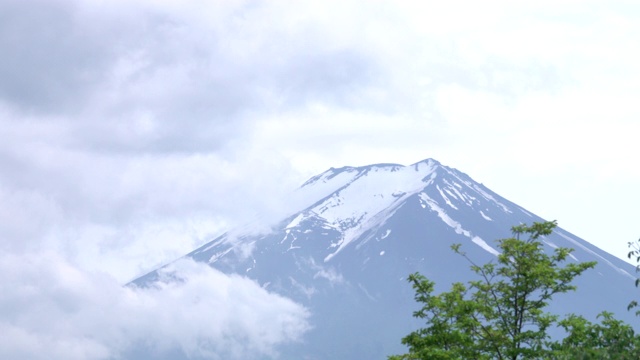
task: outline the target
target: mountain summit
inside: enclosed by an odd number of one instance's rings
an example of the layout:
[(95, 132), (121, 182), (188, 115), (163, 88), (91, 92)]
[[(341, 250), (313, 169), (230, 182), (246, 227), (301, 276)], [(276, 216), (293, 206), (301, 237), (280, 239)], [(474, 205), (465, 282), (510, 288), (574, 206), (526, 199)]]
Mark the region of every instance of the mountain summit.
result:
[[(184, 256), (206, 263), (226, 273), (237, 273), (253, 279), (263, 287), (303, 304), (310, 310), (313, 329), (306, 336), (304, 342), (281, 348), (282, 359), (384, 359), (388, 355), (405, 351), (399, 339), (420, 325), (411, 316), (418, 306), (413, 300), (413, 291), (405, 280), (408, 274), (418, 271), (435, 282), (438, 290), (448, 289), (452, 282), (472, 279), (468, 262), (449, 248), (459, 242), (469, 257), (479, 264), (492, 261), (498, 253), (494, 240), (511, 236), (510, 227), (520, 224), (545, 221), (539, 217), (500, 196), (460, 171), (443, 165), (431, 158), (408, 166), (396, 164), (378, 164), (360, 167), (332, 168), (310, 179), (302, 185), (297, 194), (307, 201), (300, 210), (280, 222), (271, 233), (264, 235), (226, 233)], [(553, 234), (543, 239), (545, 249), (551, 252), (558, 247), (575, 248), (570, 261), (598, 261), (598, 266), (575, 281), (578, 291), (558, 296), (549, 308), (557, 314), (577, 313), (593, 319), (603, 309), (632, 324), (637, 320), (625, 307), (634, 297), (632, 266), (558, 227)], [(134, 281), (132, 285), (145, 286), (159, 280), (159, 269)]]

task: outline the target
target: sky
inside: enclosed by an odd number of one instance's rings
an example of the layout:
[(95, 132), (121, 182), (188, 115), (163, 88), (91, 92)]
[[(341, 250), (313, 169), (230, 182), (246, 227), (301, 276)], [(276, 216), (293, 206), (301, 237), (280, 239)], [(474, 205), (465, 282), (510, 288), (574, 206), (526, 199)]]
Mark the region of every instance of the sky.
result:
[[(310, 177), (331, 167), (389, 163), (411, 164), (429, 157), (462, 171), (504, 197), (617, 256), (626, 257), (627, 243), (639, 239), (640, 129), (640, 5), (635, 1), (366, 1), (119, 0), (5, 0), (0, 2), (0, 179), (0, 268), (5, 275), (0, 282), (0, 330), (0, 358), (110, 359), (125, 356), (145, 332), (154, 349), (161, 352), (174, 345), (194, 357), (220, 353), (239, 358), (276, 353), (279, 344), (298, 340), (308, 329), (308, 311), (299, 304), (266, 291), (253, 282), (183, 260), (167, 270), (193, 281), (146, 290), (124, 288), (120, 285), (186, 253), (225, 231), (258, 219), (266, 226), (290, 210), (289, 192)], [(202, 315), (206, 293), (217, 294), (215, 307), (232, 309), (229, 293), (241, 294), (239, 301), (257, 313), (221, 319)], [(167, 310), (179, 305), (191, 309), (182, 319), (172, 318)], [(256, 323), (272, 324), (271, 336), (250, 332)], [(136, 321), (125, 315), (139, 313)], [(166, 315), (158, 325), (157, 313)]]

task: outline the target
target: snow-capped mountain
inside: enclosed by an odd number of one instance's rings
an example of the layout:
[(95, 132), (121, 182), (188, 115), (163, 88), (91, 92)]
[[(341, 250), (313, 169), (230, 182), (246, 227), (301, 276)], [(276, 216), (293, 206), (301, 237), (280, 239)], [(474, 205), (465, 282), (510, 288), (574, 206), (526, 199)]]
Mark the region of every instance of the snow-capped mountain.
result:
[[(411, 165), (381, 164), (359, 167), (332, 168), (308, 180), (297, 192), (308, 201), (300, 210), (282, 221), (270, 234), (251, 235), (240, 232), (227, 233), (186, 255), (225, 272), (246, 275), (268, 290), (284, 295), (308, 307), (313, 328), (306, 336), (304, 342), (280, 348), (282, 359), (384, 359), (388, 355), (405, 351), (399, 339), (421, 324), (410, 316), (417, 306), (413, 299), (413, 291), (405, 280), (408, 274), (418, 271), (436, 282), (437, 290), (447, 290), (452, 282), (472, 279), (468, 261), (450, 250), (451, 244), (460, 243), (468, 256), (478, 263), (490, 262), (498, 254), (494, 240), (511, 236), (510, 226), (544, 220), (477, 183), (465, 174), (431, 159)], [(550, 309), (558, 314), (577, 313), (593, 318), (603, 310), (614, 312), (616, 316), (632, 324), (639, 321), (625, 308), (635, 295), (632, 266), (558, 227), (553, 235), (543, 238), (549, 252), (558, 247), (575, 248), (570, 261), (598, 261), (598, 266), (576, 280), (577, 292), (557, 296)], [(158, 279), (158, 272), (154, 271), (134, 281), (134, 285), (145, 286)]]

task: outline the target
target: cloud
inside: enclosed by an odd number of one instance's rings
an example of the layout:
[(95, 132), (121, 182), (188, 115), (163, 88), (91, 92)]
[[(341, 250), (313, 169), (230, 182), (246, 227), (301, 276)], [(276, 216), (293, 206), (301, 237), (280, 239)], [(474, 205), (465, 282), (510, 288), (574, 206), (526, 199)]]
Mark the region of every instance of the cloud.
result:
[[(22, 2), (8, 1), (0, 9), (6, 18), (0, 26), (0, 50), (13, 55), (0, 60), (0, 72), (5, 80), (0, 87), (0, 97), (5, 106), (45, 127), (53, 119), (63, 131), (48, 139), (61, 146), (111, 153), (186, 152), (217, 151), (241, 135), (255, 119), (255, 114), (266, 114), (303, 106), (310, 101), (320, 100), (340, 106), (352, 106), (360, 101), (353, 91), (378, 81), (379, 70), (375, 61), (362, 46), (354, 47), (353, 39), (345, 44), (337, 43), (342, 34), (336, 32), (330, 36), (319, 31), (326, 25), (327, 14), (317, 16), (301, 5), (283, 3), (255, 4), (243, 1), (235, 2), (119, 2), (44, 1), (27, 6)], [(310, 23), (302, 26), (300, 16)], [(48, 25), (35, 27), (34, 22)]]
[(327, 267), (317, 264), (313, 258), (308, 259), (303, 262), (314, 272), (313, 279), (322, 278), (328, 281), (332, 286), (341, 284), (345, 283), (345, 280), (341, 273), (331, 266)]
[(277, 156), (264, 157), (248, 154), (240, 161), (227, 160), (218, 155), (180, 154), (167, 157), (148, 156), (119, 158), (49, 148), (47, 159), (41, 158), (39, 152), (20, 153), (21, 161), (13, 171), (8, 167), (0, 176), (0, 198), (3, 202), (0, 227), (3, 231), (0, 244), (4, 249), (22, 253), (54, 249), (65, 255), (70, 261), (89, 269), (110, 271), (121, 281), (126, 281), (161, 264), (178, 257), (218, 235), (226, 228), (258, 219), (265, 226), (287, 214), (287, 195), (299, 182), (290, 167)]
[(137, 288), (123, 287), (110, 276), (80, 271), (56, 255), (49, 253), (34, 257), (0, 256), (0, 270), (7, 276), (0, 284), (0, 327), (4, 336), (0, 340), (0, 354), (1, 358), (58, 359), (117, 359), (134, 357), (140, 359), (182, 358), (197, 359), (248, 359), (277, 355), (277, 346), (300, 339), (309, 328), (307, 310), (289, 299), (268, 292), (251, 280), (235, 275), (228, 276), (206, 265), (187, 260), (176, 262), (162, 272), (161, 281), (149, 288)]

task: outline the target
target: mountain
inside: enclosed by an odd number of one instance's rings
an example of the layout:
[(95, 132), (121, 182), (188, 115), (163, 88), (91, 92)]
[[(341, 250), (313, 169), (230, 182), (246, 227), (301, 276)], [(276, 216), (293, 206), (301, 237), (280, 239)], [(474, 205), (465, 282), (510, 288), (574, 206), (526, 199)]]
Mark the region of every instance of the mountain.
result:
[[(297, 194), (308, 201), (300, 210), (280, 222), (270, 234), (254, 235), (240, 232), (226, 233), (186, 255), (227, 273), (241, 274), (253, 279), (267, 289), (295, 300), (310, 309), (313, 328), (302, 343), (285, 346), (280, 350), (282, 359), (385, 359), (387, 355), (405, 352), (399, 339), (422, 324), (410, 317), (417, 308), (410, 285), (405, 280), (408, 274), (418, 271), (436, 283), (436, 290), (448, 290), (452, 282), (473, 279), (468, 262), (449, 248), (453, 243), (461, 243), (464, 251), (478, 264), (494, 260), (497, 253), (495, 240), (511, 236), (510, 227), (516, 224), (545, 221), (521, 207), (505, 199), (463, 173), (431, 159), (409, 165), (381, 164), (359, 167), (332, 168), (310, 179), (300, 187)], [(576, 249), (569, 261), (597, 261), (598, 265), (577, 279), (578, 290), (573, 293), (557, 295), (550, 307), (556, 314), (578, 313), (593, 319), (601, 310), (608, 310), (632, 325), (638, 320), (625, 308), (634, 297), (634, 267), (560, 228), (556, 228), (553, 234), (543, 239), (545, 249), (551, 252), (557, 247), (568, 247)], [(132, 286), (147, 286), (158, 279), (158, 270), (133, 281)]]

